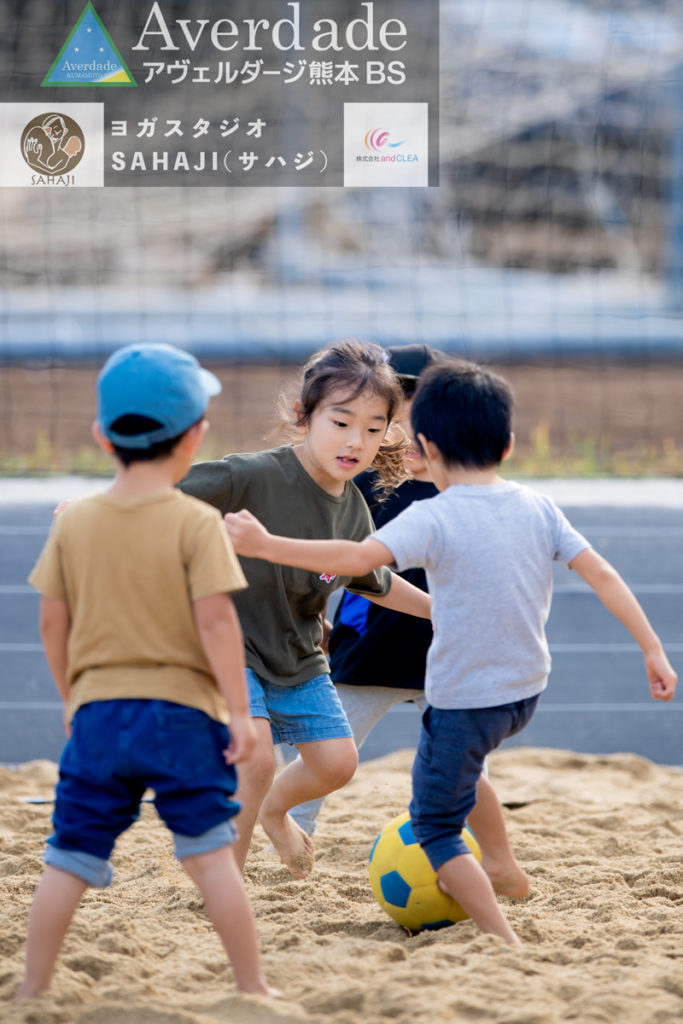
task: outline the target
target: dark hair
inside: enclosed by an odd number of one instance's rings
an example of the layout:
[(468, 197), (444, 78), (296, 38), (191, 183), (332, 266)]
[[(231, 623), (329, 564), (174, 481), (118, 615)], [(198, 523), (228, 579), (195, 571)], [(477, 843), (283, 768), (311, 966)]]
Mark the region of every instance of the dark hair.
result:
[(398, 379), (384, 351), (378, 345), (350, 340), (340, 340), (314, 354), (304, 366), (301, 383), (299, 399), (302, 410), (296, 422), (296, 426), (306, 425), (319, 404), (334, 391), (345, 391), (344, 400), (351, 401), (366, 391), (387, 399), (387, 420), (391, 421), (401, 401), (402, 393)]
[(511, 387), (505, 379), (473, 363), (450, 361), (452, 362), (431, 367), (421, 374), (411, 411), (411, 423), (416, 437), (420, 434), (436, 445), (447, 465), (456, 464), (473, 468), (487, 468), (499, 464), (510, 442), (514, 399)]
[[(134, 463), (152, 461), (166, 457), (170, 454), (187, 431), (183, 431), (180, 435), (157, 442), (146, 448), (130, 448), (117, 445), (112, 442), (114, 454), (120, 463), (126, 467)], [(154, 418), (136, 414), (127, 414), (118, 418), (110, 425), (112, 430), (123, 436), (134, 436), (161, 428), (162, 424)]]
[[(393, 419), (402, 401), (402, 390), (396, 374), (389, 362), (386, 353), (378, 345), (347, 339), (334, 342), (314, 354), (305, 365), (298, 386), (299, 416), (292, 416), (293, 398), (291, 393), (280, 396), (279, 404), (282, 417), (288, 425), (296, 427), (306, 426), (318, 406), (333, 392), (344, 392), (344, 401), (352, 401), (366, 391), (383, 398), (387, 401), (387, 423)], [(386, 494), (408, 477), (404, 456), (409, 444), (404, 436), (382, 442), (371, 466), (378, 472), (381, 488)]]
[(402, 391), (404, 399), (409, 399), (414, 396), (418, 382), (418, 378), (399, 377), (399, 381)]

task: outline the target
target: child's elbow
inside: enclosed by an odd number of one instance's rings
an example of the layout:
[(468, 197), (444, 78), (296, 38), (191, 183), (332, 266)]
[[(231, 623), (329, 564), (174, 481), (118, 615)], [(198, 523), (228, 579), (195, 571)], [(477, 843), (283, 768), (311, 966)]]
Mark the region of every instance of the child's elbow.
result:
[(621, 578), (613, 566), (602, 556), (591, 548), (583, 552), (571, 563), (571, 567), (576, 569), (587, 584), (597, 591), (603, 589)]
[(70, 622), (69, 609), (65, 602), (49, 598), (43, 596), (40, 601), (39, 616), (39, 630), (41, 638), (48, 637), (56, 633), (68, 630)]
[(358, 555), (354, 555), (350, 563), (348, 568), (351, 575), (358, 578), (366, 576), (371, 570), (368, 560)]
[(231, 625), (235, 619), (234, 607), (228, 593), (220, 593), (197, 599), (194, 603), (194, 615), (198, 631), (202, 638), (210, 638), (223, 632), (227, 626)]
[(349, 569), (354, 577), (362, 577), (367, 575), (382, 564), (381, 560), (378, 561), (377, 554), (373, 546), (372, 541), (367, 540), (359, 543), (354, 543), (351, 551)]

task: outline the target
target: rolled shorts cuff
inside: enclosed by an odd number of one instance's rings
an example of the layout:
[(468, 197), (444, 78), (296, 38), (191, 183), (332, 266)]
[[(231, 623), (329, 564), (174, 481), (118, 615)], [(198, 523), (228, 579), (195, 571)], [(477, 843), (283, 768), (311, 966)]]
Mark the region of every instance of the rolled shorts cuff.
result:
[(79, 851), (48, 845), (44, 857), (44, 862), (54, 868), (68, 872), (80, 878), (90, 886), (96, 888), (105, 888), (112, 884), (114, 875), (113, 870), (109, 861), (83, 851)]
[(188, 836), (173, 832), (174, 850), (176, 858), (180, 861), (189, 857), (207, 853), (232, 844), (238, 839), (238, 832), (231, 821), (225, 821), (198, 836)]
[(428, 859), (433, 870), (437, 872), (446, 863), (455, 857), (473, 853), (460, 834), (454, 834), (440, 839), (434, 840), (422, 847)]

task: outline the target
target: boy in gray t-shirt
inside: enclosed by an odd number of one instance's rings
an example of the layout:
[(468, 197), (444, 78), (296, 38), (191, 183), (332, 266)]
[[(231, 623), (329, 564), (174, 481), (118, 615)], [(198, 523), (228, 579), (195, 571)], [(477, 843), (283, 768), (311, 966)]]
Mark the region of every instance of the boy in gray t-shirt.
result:
[[(413, 505), (361, 543), (342, 541), (299, 541), (269, 535), (246, 511), (225, 517), (237, 553), (315, 570), (324, 564), (329, 571), (357, 576), (383, 564), (425, 567), (431, 597), (434, 638), (428, 655), (426, 681), (427, 706), (413, 770), (413, 797), (410, 808), (414, 832), (438, 875), (440, 886), (459, 902), (481, 929), (515, 945), (520, 941), (496, 901), (495, 891), (512, 898), (526, 895), (530, 884), (510, 848), (499, 802), (482, 769), (487, 754), (526, 725), (547, 682), (550, 661), (544, 628), (550, 609), (553, 561), (560, 560), (579, 573), (642, 648), (652, 699), (672, 700), (677, 680), (658, 639), (635, 597), (613, 568), (572, 527), (551, 500), (498, 476), (499, 464), (512, 452), (512, 391), (503, 379), (473, 364), (455, 362), (428, 369), (420, 380), (410, 417), (440, 495)], [(483, 853), (481, 866), (464, 843), (460, 834), (467, 819)]]

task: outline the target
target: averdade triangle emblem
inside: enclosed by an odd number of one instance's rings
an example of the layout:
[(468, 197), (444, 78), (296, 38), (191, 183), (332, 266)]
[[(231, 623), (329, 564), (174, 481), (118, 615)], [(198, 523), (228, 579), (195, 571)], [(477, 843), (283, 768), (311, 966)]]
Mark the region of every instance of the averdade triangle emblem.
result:
[(82, 87), (87, 86), (138, 86), (92, 4), (88, 2), (61, 50), (40, 86)]

